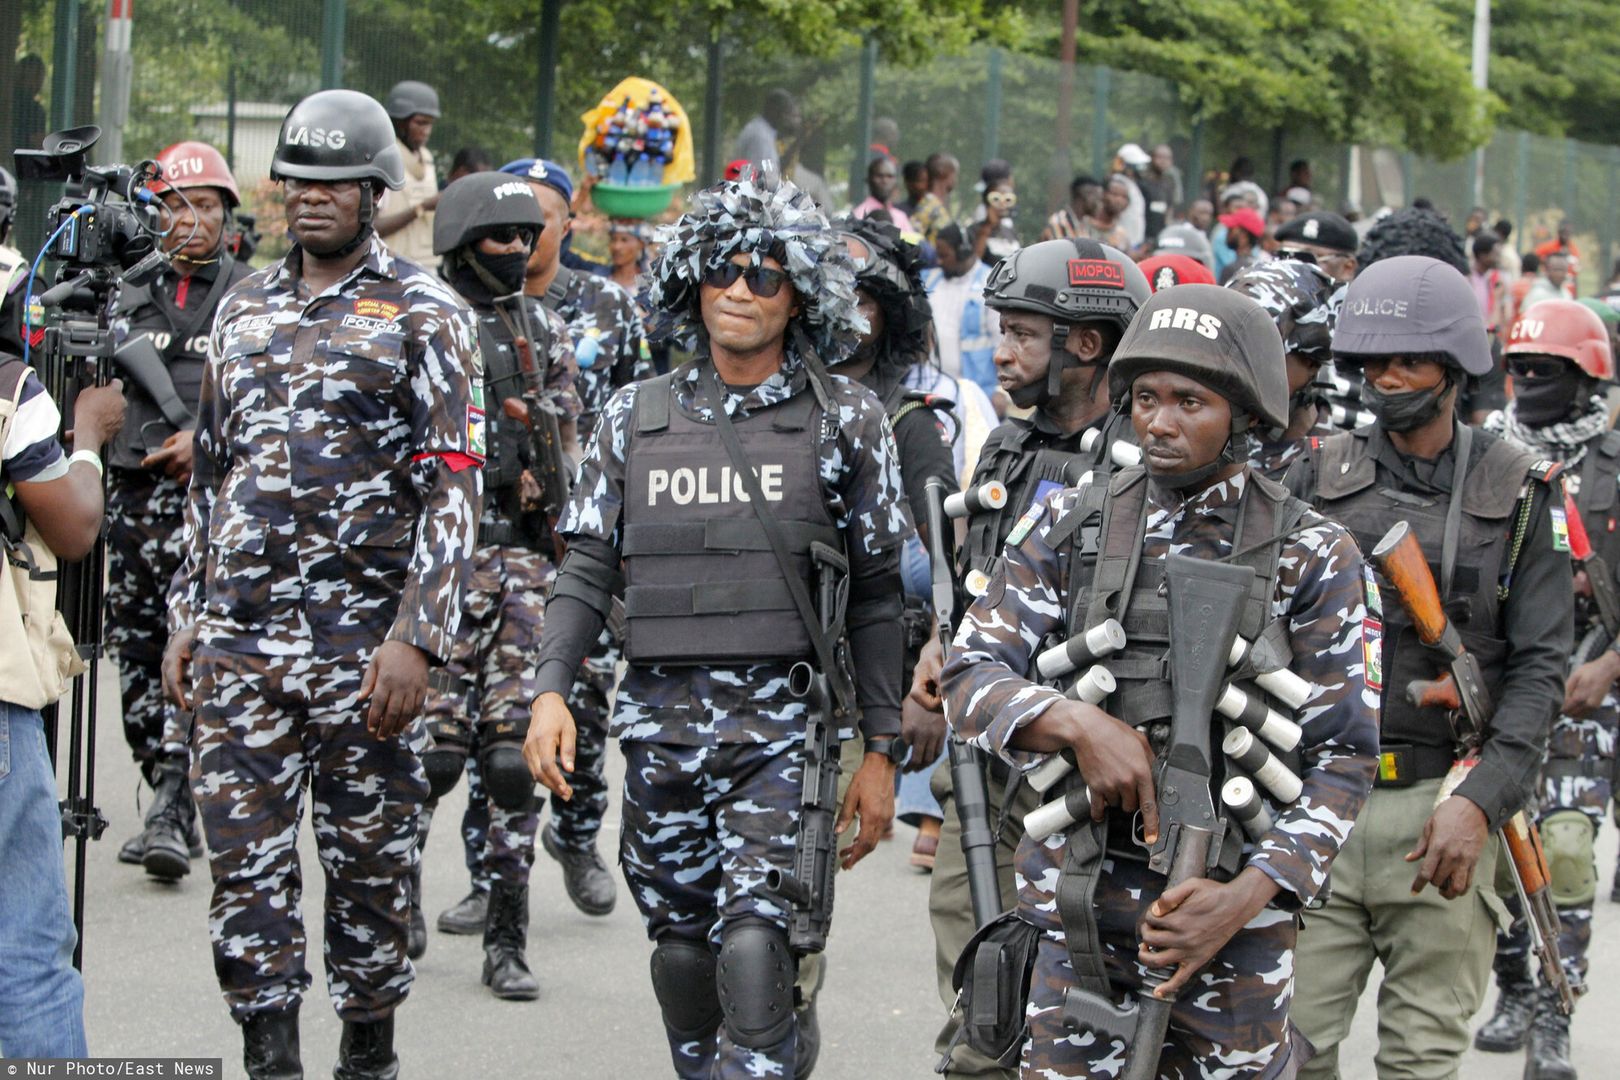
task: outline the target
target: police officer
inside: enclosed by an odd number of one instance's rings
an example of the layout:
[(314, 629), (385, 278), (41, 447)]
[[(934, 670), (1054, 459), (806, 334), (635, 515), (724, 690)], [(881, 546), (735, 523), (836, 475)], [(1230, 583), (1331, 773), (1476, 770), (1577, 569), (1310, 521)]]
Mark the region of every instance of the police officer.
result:
[(394, 253), (419, 265), (431, 268), (438, 262), (433, 252), (433, 218), (440, 194), (433, 156), (426, 145), (441, 111), (438, 94), (432, 86), (416, 80), (404, 80), (392, 87), (383, 103), (395, 134), (395, 148), (403, 162), (405, 181), (397, 197), (386, 200), (376, 219), (375, 228)]
[[(1003, 544), (1022, 515), (1054, 491), (1075, 484), (1087, 470), (1109, 466), (1109, 444), (1128, 426), (1109, 409), (1107, 369), (1117, 344), (1151, 288), (1134, 263), (1119, 250), (1084, 238), (1044, 241), (1021, 250), (998, 265), (986, 283), (986, 303), (1001, 315), (1002, 335), (994, 357), (1000, 383), (1018, 407), (1034, 410), (1028, 419), (1010, 418), (988, 436), (969, 486), (970, 491), (993, 481), (1005, 485), (1009, 496), (1001, 508), (987, 507), (969, 518), (958, 571), (971, 593), (981, 591), (998, 566)], [(930, 885), (930, 912), (936, 943), (936, 964), (941, 996), (948, 1009), (955, 999), (950, 974), (974, 930), (959, 817), (954, 808), (949, 769), (935, 770), (931, 787), (945, 811), (940, 843)], [(1003, 898), (1013, 897), (1012, 867), (1021, 836), (1023, 815), (1038, 805), (1034, 793), (1020, 783), (1008, 794), (1007, 773), (997, 762), (990, 763), (990, 819), (1001, 824), (997, 857)], [(924, 649), (913, 681), (912, 700), (944, 720), (937, 679), (944, 658), (933, 640)], [(964, 1046), (952, 1054), (950, 1075), (998, 1075), (1002, 1069)], [(936, 1043), (942, 1052), (954, 1042), (959, 1018), (951, 1018)], [(1081, 448), (1088, 435), (1095, 442), (1088, 451)]]
[[(1145, 463), (1037, 503), (1010, 538), (988, 590), (969, 609), (942, 676), (948, 713), (956, 729), (1012, 766), (1030, 765), (1031, 755), (1070, 751), (1078, 767), (1048, 798), (1088, 785), (1092, 822), (1075, 822), (1040, 841), (1027, 834), (1019, 846), (1017, 916), (1038, 939), (1020, 1067), (1027, 1078), (1116, 1076), (1123, 1047), (1116, 1039), (1066, 1026), (1063, 1005), (1070, 987), (1111, 999), (1142, 990), (1144, 966), (1175, 969), (1164, 991), (1179, 991), (1157, 1076), (1288, 1076), (1300, 1050), (1288, 1023), (1288, 993), (1297, 911), (1319, 895), (1366, 793), (1375, 761), (1374, 701), (1361, 662), (1364, 605), (1363, 562), (1348, 532), (1314, 513), (1252, 469), (1244, 442), (1252, 425), (1284, 426), (1287, 416), (1283, 351), (1275, 328), (1258, 305), (1230, 290), (1190, 284), (1159, 292), (1144, 305), (1108, 364), (1111, 391), (1130, 417)], [(1159, 829), (1154, 760), (1165, 751), (1170, 696), (1161, 674), (1166, 651), (1186, 646), (1167, 636), (1163, 557), (1169, 552), (1254, 566), (1260, 583), (1243, 605), (1239, 634), (1283, 641), (1289, 669), (1309, 687), (1309, 706), (1297, 714), (1300, 794), (1290, 803), (1261, 788), (1270, 824), (1247, 841), (1232, 819), (1215, 874), (1167, 889), (1132, 836), (1133, 814), (1149, 844)], [(1116, 690), (1096, 707), (1032, 679), (1032, 659), (1047, 642), (1066, 639), (1109, 618), (1122, 619), (1126, 645), (1100, 662), (1114, 672)]]
[(1315, 265), (1295, 260), (1275, 260), (1241, 270), (1227, 286), (1257, 301), (1272, 318), (1283, 338), (1289, 388), (1288, 423), (1286, 428), (1257, 430), (1251, 444), (1251, 463), (1265, 477), (1280, 482), (1311, 436), (1330, 436), (1337, 430), (1331, 422), (1330, 408), (1317, 381), (1321, 366), (1330, 360), (1332, 334), (1340, 294), (1337, 285)]
[(1433, 258), (1400, 255), (1368, 266), (1348, 287), (1333, 338), (1334, 358), (1343, 375), (1360, 374), (1362, 398), (1378, 424), (1330, 437), (1298, 459), (1289, 485), (1350, 530), (1369, 552), (1395, 523), (1406, 521), (1431, 562), (1442, 599), (1466, 649), (1479, 660), (1494, 707), (1477, 764), (1450, 796), (1436, 803), (1456, 750), (1445, 711), (1411, 705), (1407, 687), (1440, 674), (1434, 655), (1420, 646), (1408, 615), (1383, 583), (1381, 769), (1334, 877), (1332, 894), (1323, 908), (1307, 913), (1301, 937), (1294, 1016), (1318, 1051), (1303, 1075), (1330, 1076), (1375, 957), (1384, 963), (1376, 1066), (1382, 1075), (1445, 1075), (1469, 1044), (1468, 1019), (1480, 1004), (1493, 949), (1493, 911), (1501, 911), (1491, 887), (1498, 845), (1489, 836), (1531, 799), (1553, 707), (1562, 698), (1573, 616), (1569, 556), (1555, 541), (1554, 514), (1561, 511), (1554, 464), (1457, 420), (1454, 409), (1462, 382), (1490, 368), (1490, 351), (1477, 301), (1462, 274)]
[(286, 258), (239, 283), (223, 301), (210, 341), (187, 510), (187, 552), (172, 602), (164, 684), (180, 706), (196, 705), (191, 771), (215, 884), (209, 919), (217, 973), (233, 1018), (243, 1026), (244, 1064), (250, 1078), (299, 1076), (297, 1009), (311, 981), (305, 967), (296, 843), (306, 783), (326, 883), (325, 948), (328, 988), (344, 1028), (335, 1077), (395, 1077), (394, 1013), (414, 981), (407, 949), (409, 880), (416, 861), (417, 816), (429, 789), (417, 751), (425, 742), (419, 718), (431, 666), (447, 662), (457, 633), (478, 505), (485, 418), (472, 393), (477, 354), (471, 314), (438, 278), (390, 253), (373, 232), (378, 196), (404, 180), (387, 115), (376, 101), (351, 90), (326, 90), (299, 101), (282, 124), (270, 171), (285, 186), (287, 226), (295, 245)]
[(142, 831), (121, 847), (119, 861), (141, 865), (162, 881), (187, 875), (191, 856), (202, 853), (186, 772), (191, 718), (164, 699), (161, 676), (169, 585), (182, 560), (185, 492), (192, 468), (195, 419), (213, 318), (228, 289), (252, 271), (228, 252), (224, 236), (240, 197), (235, 180), (219, 151), (204, 142), (174, 143), (157, 157), (161, 176), (149, 186), (164, 204), (168, 268), (149, 286), (121, 288), (113, 315), (117, 362), (128, 400), (127, 422), (108, 450), (108, 536), (107, 641), (118, 652), (125, 735), (145, 779), (157, 789)]
[[(543, 624), (544, 596), (554, 576), (551, 525), (540, 510), (539, 468), (525, 426), (508, 416), (502, 406), (513, 398), (532, 408), (543, 405), (571, 426), (579, 411), (568, 333), (560, 318), (522, 294), (525, 265), (544, 222), (529, 185), (499, 172), (467, 174), (447, 187), (435, 217), (435, 253), (443, 257), (443, 277), (470, 304), (477, 319), (484, 373), (479, 391), (486, 411), (487, 453), (483, 469), (484, 498), (462, 625), (447, 667), (454, 691), (430, 696), (425, 716), (436, 745), (423, 758), (434, 802), (453, 787), (468, 762), (474, 760), (487, 827), (474, 874), (488, 885), (483, 981), (499, 999), (532, 1000), (540, 992), (524, 954), (529, 916), (527, 882), (533, 860), (538, 818), (533, 781), (520, 755), (529, 704), (535, 694), (535, 662)], [(533, 376), (522, 371), (515, 341), (522, 338), (537, 367)], [(544, 393), (536, 396), (530, 378), (544, 378)]]
[[(1571, 659), (1562, 708), (1548, 739), (1547, 757), (1541, 771), (1540, 830), (1560, 922), (1559, 953), (1573, 983), (1585, 979), (1597, 882), (1594, 841), (1610, 800), (1620, 704), (1612, 690), (1620, 674), (1620, 644), (1592, 598), (1593, 583), (1615, 590), (1614, 568), (1620, 565), (1620, 533), (1613, 528), (1620, 462), (1620, 432), (1612, 432), (1604, 388), (1615, 376), (1607, 329), (1597, 314), (1578, 302), (1555, 298), (1532, 305), (1511, 327), (1504, 357), (1516, 391), (1506, 410), (1487, 421), (1486, 429), (1564, 468), (1564, 483), (1588, 532), (1596, 558), (1581, 569), (1585, 594), (1576, 604), (1574, 638), (1579, 644)], [(1529, 1041), (1527, 1075), (1534, 1080), (1573, 1080), (1576, 1074), (1569, 1055), (1569, 1018), (1558, 1011), (1556, 991), (1532, 982), (1528, 925), (1518, 916), (1509, 934), (1498, 934), (1495, 968), (1499, 992), (1494, 1016), (1475, 1034), (1475, 1047), (1489, 1051), (1514, 1051)]]
[[(561, 316), (567, 324), (578, 366), (577, 390), (584, 410), (578, 421), (581, 442), (587, 443), (613, 390), (653, 374), (639, 309), (630, 293), (604, 277), (575, 271), (561, 264), (560, 254), (572, 229), (572, 182), (557, 163), (525, 157), (504, 165), (500, 172), (522, 178), (532, 188), (546, 222), (529, 261), (524, 291)], [(580, 911), (596, 917), (610, 913), (616, 902), (616, 883), (598, 854), (597, 839), (608, 804), (604, 768), (609, 702), (621, 650), (609, 631), (604, 631), (575, 687), (571, 707), (580, 722), (579, 767), (573, 800), (551, 799), (552, 819), (541, 832), (542, 847), (563, 866), (566, 893)], [(475, 874), (474, 889), (463, 902), (440, 916), (439, 929), (466, 934), (482, 924), (479, 908), (482, 897)], [(486, 827), (471, 804), (462, 831), (469, 844), (476, 844)]]
[[(899, 714), (899, 548), (910, 532), (890, 425), (871, 391), (825, 372), (852, 349), (860, 329), (850, 257), (811, 199), (791, 183), (757, 185), (747, 178), (701, 191), (653, 266), (652, 304), (701, 344), (697, 361), (617, 391), (600, 419), (561, 530), (570, 545), (553, 592), (525, 755), (537, 779), (566, 799), (576, 760), (576, 726), (564, 698), (624, 576), (629, 665), (617, 693), (612, 726), (627, 760), (621, 864), (654, 946), (652, 975), (678, 1076), (794, 1075), (798, 1049), (787, 906), (762, 884), (770, 869), (790, 870), (804, 778), (807, 706), (788, 686), (836, 648), (820, 627), (845, 625), (866, 751), (838, 815), (839, 832), (859, 817), (859, 833), (841, 855), (846, 870), (872, 850), (891, 816)], [(847, 594), (843, 611), (812, 612), (811, 589)], [(825, 544), (847, 556), (847, 575), (826, 576), (838, 560), (812, 544)]]

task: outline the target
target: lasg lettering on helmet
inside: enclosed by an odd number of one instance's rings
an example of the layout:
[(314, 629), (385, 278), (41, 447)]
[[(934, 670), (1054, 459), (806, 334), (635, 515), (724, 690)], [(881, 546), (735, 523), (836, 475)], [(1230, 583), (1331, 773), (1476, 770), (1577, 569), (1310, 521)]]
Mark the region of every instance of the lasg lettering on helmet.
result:
[[(711, 469), (707, 467), (667, 469), (650, 469), (648, 475), (648, 507), (657, 506), (659, 494), (666, 493), (678, 505), (730, 503), (750, 501), (741, 476), (734, 473), (730, 465), (718, 468), (718, 486), (711, 486)], [(761, 491), (768, 502), (780, 502), (783, 498), (783, 466), (779, 464), (763, 464), (756, 469)]]
[(1213, 341), (1218, 338), (1222, 323), (1219, 317), (1212, 314), (1185, 307), (1163, 308), (1152, 312), (1149, 329), (1154, 330), (1167, 328), (1193, 331)]
[(300, 145), (340, 149), (346, 145), (347, 135), (343, 129), (328, 129), (317, 127), (300, 126), (289, 134), (286, 145)]

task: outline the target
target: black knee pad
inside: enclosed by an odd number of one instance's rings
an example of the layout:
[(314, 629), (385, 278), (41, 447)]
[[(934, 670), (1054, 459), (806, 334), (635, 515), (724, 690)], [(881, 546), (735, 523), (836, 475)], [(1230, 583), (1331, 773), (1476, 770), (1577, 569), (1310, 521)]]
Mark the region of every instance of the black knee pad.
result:
[(436, 719), (428, 724), (428, 730), (433, 739), (433, 747), (422, 754), (421, 758), (430, 788), (428, 799), (436, 800), (453, 790), (461, 775), (470, 751), (471, 734), (465, 722), (453, 719)]
[(655, 996), (660, 1004), (665, 1026), (678, 1037), (687, 1040), (703, 1039), (713, 1034), (721, 1023), (721, 1010), (716, 988), (717, 960), (707, 943), (675, 938), (666, 935), (658, 940), (651, 958), (651, 975)]
[[(535, 782), (522, 755), (521, 743), (503, 740), (493, 741), (485, 738), (479, 753), (478, 763), (483, 786), (489, 797), (500, 809), (510, 812), (523, 812), (534, 806)], [(489, 728), (480, 734), (487, 737)]]
[(749, 1049), (766, 1049), (779, 1043), (788, 1035), (794, 1022), (794, 990), (798, 964), (789, 947), (787, 931), (761, 919), (749, 918), (727, 924), (723, 929), (716, 985), (726, 1031), (736, 1045)]

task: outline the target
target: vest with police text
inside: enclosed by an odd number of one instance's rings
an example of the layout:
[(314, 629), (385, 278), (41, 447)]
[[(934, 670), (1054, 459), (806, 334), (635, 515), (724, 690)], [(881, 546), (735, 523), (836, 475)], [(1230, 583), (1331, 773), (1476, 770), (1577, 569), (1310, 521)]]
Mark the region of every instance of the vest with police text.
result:
[[(638, 383), (627, 464), (621, 551), (625, 576), (625, 614), (630, 626), (626, 657), (631, 663), (728, 665), (812, 659), (814, 650), (781, 569), (716, 428), (680, 406), (671, 374)], [(825, 502), (820, 481), (818, 448), (823, 412), (808, 387), (785, 401), (732, 420), (767, 504), (780, 523), (795, 572), (813, 595), (810, 544), (818, 541), (842, 551), (841, 536)]]
[[(1441, 596), (1446, 614), (1460, 634), (1464, 647), (1477, 658), (1491, 699), (1498, 697), (1508, 647), (1502, 626), (1499, 587), (1507, 567), (1514, 513), (1536, 457), (1530, 452), (1475, 428), (1471, 438), (1486, 445), (1483, 454), (1472, 454), (1462, 491), (1455, 493), (1462, 500), (1451, 591)], [(1380, 484), (1366, 431), (1335, 434), (1322, 441), (1317, 454), (1315, 506), (1326, 516), (1345, 525), (1363, 551), (1369, 553), (1398, 521), (1408, 522), (1427, 559), (1437, 585), (1444, 589), (1442, 564), (1449, 497), (1416, 494)], [(1412, 682), (1436, 679), (1443, 673), (1437, 655), (1420, 644), (1411, 621), (1392, 588), (1380, 579), (1384, 627), (1384, 692), (1382, 699), (1381, 738), (1388, 742), (1451, 748), (1451, 727), (1442, 708), (1413, 706), (1405, 691)]]

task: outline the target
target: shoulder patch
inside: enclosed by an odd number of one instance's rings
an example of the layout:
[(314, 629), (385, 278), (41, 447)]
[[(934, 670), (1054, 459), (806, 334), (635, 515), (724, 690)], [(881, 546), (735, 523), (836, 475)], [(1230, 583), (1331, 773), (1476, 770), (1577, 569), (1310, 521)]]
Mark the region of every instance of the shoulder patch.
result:
[(1549, 513), (1551, 520), (1553, 547), (1555, 551), (1570, 552), (1569, 531), (1567, 517), (1565, 510), (1562, 506), (1549, 505)]
[(1030, 506), (1018, 521), (1008, 535), (1006, 543), (1014, 547), (1021, 545), (1044, 514), (1047, 505), (1045, 501), (1037, 501)]
[(1383, 687), (1382, 668), (1382, 641), (1383, 631), (1381, 598), (1372, 567), (1364, 565), (1363, 572), (1367, 611), (1362, 623), (1362, 642), (1364, 658), (1364, 676), (1366, 685), (1370, 689), (1381, 691)]
[(1562, 471), (1563, 467), (1561, 463), (1545, 459), (1541, 459), (1534, 462), (1528, 470), (1530, 477), (1550, 485), (1556, 476)]
[(486, 416), (484, 409), (470, 404), (467, 408), (466, 424), (467, 430), (467, 455), (482, 461), (487, 457)]

